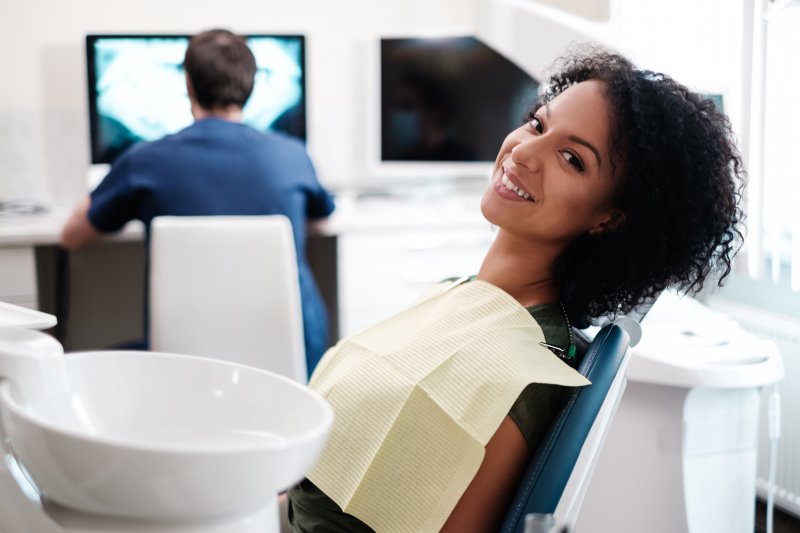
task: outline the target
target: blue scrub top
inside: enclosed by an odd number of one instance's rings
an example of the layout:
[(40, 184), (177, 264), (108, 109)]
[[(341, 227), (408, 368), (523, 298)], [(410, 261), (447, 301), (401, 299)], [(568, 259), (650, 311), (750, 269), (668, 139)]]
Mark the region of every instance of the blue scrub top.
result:
[(302, 143), (285, 135), (260, 132), (244, 124), (215, 118), (205, 118), (177, 133), (153, 142), (138, 143), (118, 158), (105, 178), (92, 193), (88, 220), (100, 232), (117, 232), (130, 220), (141, 220), (145, 225), (148, 244), (151, 220), (157, 216), (255, 215), (282, 214), (288, 217), (293, 227), (297, 254), (308, 370), (310, 374), (327, 347), (327, 312), (305, 257), (306, 220), (326, 217), (335, 209), (332, 197), (319, 183), (312, 163)]

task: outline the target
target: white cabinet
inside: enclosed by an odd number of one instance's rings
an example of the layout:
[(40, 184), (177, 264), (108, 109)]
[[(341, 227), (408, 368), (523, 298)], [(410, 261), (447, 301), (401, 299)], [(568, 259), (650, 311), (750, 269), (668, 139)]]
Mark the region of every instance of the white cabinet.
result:
[(426, 288), (447, 278), (476, 273), (493, 239), (493, 232), (486, 222), (462, 227), (437, 226), (422, 228), (400, 228), (344, 233), (339, 238), (339, 264), (340, 332), (344, 336), (391, 316), (416, 301)]
[(0, 301), (18, 305), (33, 309), (38, 309), (35, 253), (34, 246), (16, 246), (0, 247)]

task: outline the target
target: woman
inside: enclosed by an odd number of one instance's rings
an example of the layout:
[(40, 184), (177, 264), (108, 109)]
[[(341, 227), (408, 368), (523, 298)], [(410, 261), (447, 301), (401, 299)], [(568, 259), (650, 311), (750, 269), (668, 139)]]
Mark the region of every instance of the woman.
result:
[(491, 183), (481, 202), (483, 214), (499, 231), (474, 281), (446, 285), (408, 311), (347, 339), (326, 353), (310, 384), (332, 403), (337, 417), (329, 444), (309, 478), (289, 492), (289, 516), (295, 531), (496, 531), (532, 452), (563, 403), (566, 387), (586, 384), (576, 373), (570, 323), (582, 326), (595, 317), (625, 313), (651, 301), (667, 286), (697, 293), (712, 270), (727, 276), (741, 236), (740, 186), (744, 174), (726, 118), (711, 103), (666, 76), (636, 69), (626, 58), (603, 52), (568, 59), (523, 125), (509, 134), (499, 150)]

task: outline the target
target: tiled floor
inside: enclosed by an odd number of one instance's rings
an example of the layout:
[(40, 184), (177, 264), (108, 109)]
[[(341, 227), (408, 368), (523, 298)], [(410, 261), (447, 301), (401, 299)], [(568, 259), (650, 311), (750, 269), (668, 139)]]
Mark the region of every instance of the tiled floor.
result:
[[(773, 517), (773, 533), (800, 533), (800, 518), (794, 516), (783, 512), (776, 508)], [(766, 516), (765, 511), (766, 507), (765, 502), (761, 500), (757, 500), (756, 511), (756, 522), (755, 533), (766, 533)]]

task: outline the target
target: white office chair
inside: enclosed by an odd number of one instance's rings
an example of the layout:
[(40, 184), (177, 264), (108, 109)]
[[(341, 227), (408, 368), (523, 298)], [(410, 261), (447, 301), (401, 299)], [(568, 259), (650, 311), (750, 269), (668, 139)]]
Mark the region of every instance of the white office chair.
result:
[(149, 304), (150, 342), (151, 350), (212, 357), (266, 369), (306, 384), (307, 378), (297, 263), (291, 223), (284, 215), (253, 216), (156, 217), (151, 225)]

